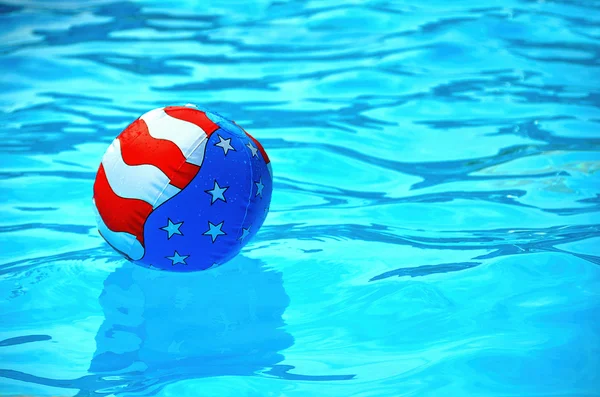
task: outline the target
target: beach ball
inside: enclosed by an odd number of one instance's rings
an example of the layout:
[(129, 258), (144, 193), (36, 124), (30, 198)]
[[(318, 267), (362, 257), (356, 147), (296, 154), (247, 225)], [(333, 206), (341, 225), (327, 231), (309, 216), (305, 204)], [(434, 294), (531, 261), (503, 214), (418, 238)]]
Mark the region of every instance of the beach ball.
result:
[(272, 190), (272, 173), (269, 158), (259, 142), (235, 123), (217, 114), (190, 105), (159, 108), (145, 113), (121, 132), (108, 148), (101, 161), (93, 188), (93, 201), (99, 233), (112, 248), (134, 263), (147, 267), (178, 272), (199, 271), (222, 265), (236, 255), (259, 230), (268, 213)]

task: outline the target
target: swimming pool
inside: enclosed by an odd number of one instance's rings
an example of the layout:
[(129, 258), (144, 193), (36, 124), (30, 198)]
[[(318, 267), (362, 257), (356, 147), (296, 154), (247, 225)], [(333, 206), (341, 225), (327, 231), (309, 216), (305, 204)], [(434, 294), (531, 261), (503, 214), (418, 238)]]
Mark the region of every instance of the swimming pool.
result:
[[(0, 5), (1, 134), (0, 313), (0, 396), (82, 396), (596, 396), (600, 386), (600, 95), (600, 4), (596, 1), (287, 1), (74, 1), (10, 0)], [(237, 258), (219, 268), (189, 275), (152, 271), (129, 264), (112, 251), (97, 234), (90, 200), (94, 176), (106, 146), (128, 123), (151, 108), (195, 102), (236, 120), (263, 143), (271, 158), (275, 178), (271, 210), (261, 231)]]

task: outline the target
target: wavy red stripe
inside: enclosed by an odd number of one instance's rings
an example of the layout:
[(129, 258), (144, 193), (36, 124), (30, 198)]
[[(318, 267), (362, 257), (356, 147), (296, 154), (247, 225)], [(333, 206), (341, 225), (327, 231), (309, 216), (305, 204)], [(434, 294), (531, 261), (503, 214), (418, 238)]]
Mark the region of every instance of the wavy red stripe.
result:
[(125, 232), (134, 235), (141, 244), (144, 245), (144, 238), (143, 234), (144, 224), (149, 215), (152, 211), (152, 206), (144, 201), (140, 200), (120, 197), (114, 193), (108, 181), (103, 165), (100, 165), (94, 185), (93, 190), (95, 203), (99, 213), (107, 227), (114, 232)]
[(196, 165), (186, 162), (185, 157), (177, 145), (170, 141), (161, 139), (156, 139), (149, 134), (148, 127), (144, 120), (138, 119), (128, 126), (118, 137), (121, 144), (121, 149), (123, 161), (130, 166), (149, 164), (157, 167), (169, 178), (171, 184), (181, 189), (188, 185), (198, 172), (200, 168)]
[(192, 123), (204, 130), (208, 137), (217, 130), (220, 127), (207, 117), (205, 113), (199, 110), (187, 107), (175, 106), (170, 106), (164, 108), (165, 113), (172, 117), (185, 121)]

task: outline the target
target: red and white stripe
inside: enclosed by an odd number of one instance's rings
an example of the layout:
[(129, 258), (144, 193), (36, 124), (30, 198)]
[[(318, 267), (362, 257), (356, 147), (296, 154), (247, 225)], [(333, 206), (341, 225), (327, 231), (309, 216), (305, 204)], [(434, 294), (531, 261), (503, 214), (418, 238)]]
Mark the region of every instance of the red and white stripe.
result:
[(167, 107), (153, 110), (145, 114), (127, 127), (113, 142), (103, 157), (94, 186), (94, 204), (97, 210), (99, 231), (108, 243), (134, 260), (140, 259), (144, 253), (144, 224), (152, 210), (171, 198), (191, 182), (198, 172), (203, 162), (207, 140), (219, 127), (207, 117), (204, 112), (188, 107)]

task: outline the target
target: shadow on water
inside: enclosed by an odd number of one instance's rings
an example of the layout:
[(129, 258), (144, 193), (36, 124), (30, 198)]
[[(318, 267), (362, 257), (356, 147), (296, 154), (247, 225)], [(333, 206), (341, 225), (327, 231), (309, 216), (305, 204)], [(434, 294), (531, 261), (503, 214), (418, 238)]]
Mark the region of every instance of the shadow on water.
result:
[[(175, 381), (194, 378), (233, 375), (252, 375), (256, 372), (274, 366), (284, 358), (280, 352), (293, 344), (293, 338), (284, 329), (283, 313), (290, 301), (283, 287), (281, 273), (265, 268), (263, 262), (240, 256), (226, 266), (206, 272), (178, 274), (148, 270), (128, 263), (111, 274), (105, 281), (100, 300), (105, 319), (96, 336), (96, 351), (90, 366), (90, 372), (102, 376), (117, 376), (123, 381), (103, 390), (107, 392), (125, 391), (130, 392), (158, 388)], [(82, 390), (79, 395), (91, 395), (89, 390)]]
[[(123, 381), (102, 390), (108, 392), (157, 391), (169, 383), (186, 379), (221, 376), (252, 376), (259, 371), (276, 378), (300, 380), (347, 380), (354, 376), (318, 376), (287, 374), (294, 366), (276, 365), (285, 358), (280, 352), (294, 344), (293, 337), (285, 331), (282, 316), (289, 303), (280, 272), (268, 269), (260, 260), (239, 256), (225, 266), (205, 272), (179, 274), (149, 270), (128, 263), (111, 274), (105, 281), (100, 301), (106, 318), (96, 336), (96, 351), (90, 366), (90, 373)], [(83, 389), (78, 396), (95, 395)]]
[[(89, 371), (103, 377), (122, 374), (128, 392), (159, 389), (172, 382), (187, 379), (218, 376), (250, 376), (262, 371), (266, 374), (277, 378), (312, 381), (353, 379), (354, 375), (330, 376), (317, 376), (289, 374), (293, 366), (276, 365), (284, 359), (281, 351), (293, 345), (293, 337), (285, 331), (282, 315), (289, 303), (280, 273), (269, 269), (259, 260), (239, 256), (225, 266), (204, 272), (180, 274), (148, 270), (128, 263), (114, 272), (106, 279), (100, 299), (105, 319), (96, 336), (96, 350)], [(118, 392), (124, 385), (114, 385), (105, 391)], [(83, 389), (79, 396), (92, 395)]]
[[(263, 262), (240, 255), (224, 266), (209, 271), (183, 274), (150, 270), (128, 263), (118, 268), (106, 278), (99, 300), (105, 318), (95, 337), (96, 349), (86, 376), (69, 380), (45, 378), (13, 370), (0, 370), (0, 376), (26, 382), (54, 387), (79, 390), (77, 396), (98, 397), (111, 394), (134, 393), (141, 395), (154, 395), (168, 384), (182, 380), (221, 376), (264, 376), (281, 379), (313, 381), (350, 380), (355, 375), (303, 375), (287, 373), (295, 368), (289, 365), (278, 365), (284, 358), (282, 351), (293, 345), (294, 339), (284, 328), (283, 314), (289, 303), (280, 273), (267, 267)], [(4, 341), (3, 345), (50, 339), (43, 335), (36, 335), (23, 342), (17, 338)]]

